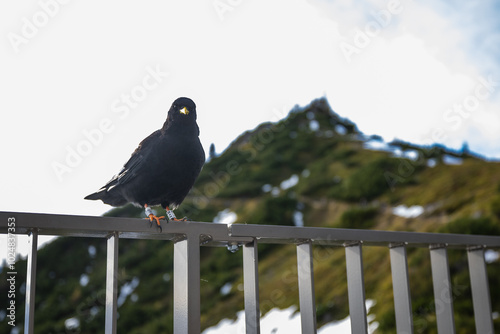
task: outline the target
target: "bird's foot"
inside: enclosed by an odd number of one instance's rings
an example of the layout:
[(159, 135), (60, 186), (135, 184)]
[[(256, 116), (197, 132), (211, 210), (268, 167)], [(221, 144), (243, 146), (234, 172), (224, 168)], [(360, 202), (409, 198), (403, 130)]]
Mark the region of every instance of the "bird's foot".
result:
[(161, 226), (160, 219), (165, 219), (165, 216), (162, 216), (158, 217), (154, 214), (152, 209), (149, 206), (145, 205), (145, 212), (148, 217), (143, 219), (149, 219), (150, 229), (152, 226), (153, 221), (156, 221), (156, 225), (157, 229), (160, 233), (162, 232), (162, 228)]
[(175, 216), (174, 212), (167, 207), (166, 210), (167, 219), (170, 221), (191, 221), (190, 219), (186, 217), (179, 219)]
[(160, 233), (161, 231), (162, 233), (162, 228), (161, 226), (160, 219), (165, 219), (165, 216), (162, 216), (158, 217), (151, 213), (148, 218), (143, 218), (149, 220), (149, 224), (151, 228), (152, 226), (153, 221), (156, 221), (156, 226)]
[(182, 222), (192, 221), (190, 218), (184, 217), (180, 219), (176, 218), (170, 219), (168, 220), (177, 221), (184, 221)]

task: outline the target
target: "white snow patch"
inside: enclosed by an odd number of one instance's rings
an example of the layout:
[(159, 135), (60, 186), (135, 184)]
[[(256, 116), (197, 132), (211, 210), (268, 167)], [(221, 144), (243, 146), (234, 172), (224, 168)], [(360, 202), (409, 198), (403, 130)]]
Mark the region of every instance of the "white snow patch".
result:
[[(260, 325), (261, 333), (278, 333), (297, 334), (301, 333), (301, 324), (300, 313), (296, 312), (297, 308), (293, 306), (283, 310), (274, 308), (268, 312), (265, 316), (261, 318)], [(236, 320), (223, 319), (215, 326), (206, 329), (202, 334), (243, 334), (246, 332), (245, 327), (245, 311), (238, 311)], [(326, 324), (318, 329), (318, 334), (351, 334), (351, 327), (350, 318), (349, 316), (344, 319)], [(372, 334), (378, 327), (378, 323), (374, 321), (374, 316), (370, 314), (367, 318), (369, 325), (368, 333)], [(371, 307), (375, 305), (375, 301), (368, 299), (366, 302), (367, 313)]]
[(386, 151), (391, 152), (393, 151), (391, 147), (386, 143), (382, 141), (378, 140), (369, 140), (364, 143), (363, 146), (366, 149), (381, 151)]
[(345, 135), (347, 132), (347, 130), (343, 125), (337, 124), (334, 129), (335, 129), (335, 132), (340, 135)]
[(66, 319), (64, 323), (67, 330), (74, 330), (80, 327), (80, 322), (78, 318), (68, 318), (70, 319)]
[(267, 193), (271, 191), (273, 187), (271, 186), (273, 185), (268, 184), (264, 184), (266, 185), (263, 185), (261, 189), (262, 189), (263, 192)]
[(309, 123), (309, 127), (311, 131), (315, 132), (319, 130), (320, 126), (319, 122), (316, 120), (311, 120)]
[(229, 282), (225, 284), (221, 287), (220, 292), (222, 295), (226, 295), (229, 294), (232, 288), (233, 284)]
[(415, 150), (409, 150), (411, 151), (406, 151), (404, 155), (411, 160), (415, 161), (417, 160), (419, 156), (419, 152)]
[(455, 157), (448, 155), (444, 155), (443, 158), (443, 162), (448, 165), (460, 165), (463, 163), (463, 159)]
[(427, 162), (427, 166), (431, 168), (435, 167), (437, 164), (437, 160), (435, 159), (428, 159)]
[(227, 224), (229, 225), (234, 223), (237, 219), (237, 214), (229, 209), (223, 209), (225, 210), (219, 212), (215, 218), (213, 220), (214, 223)]
[(500, 258), (500, 254), (498, 251), (490, 250), (486, 250), (484, 254), (485, 260), (487, 263), (491, 263), (496, 261)]
[(97, 251), (95, 246), (91, 245), (89, 245), (88, 250), (89, 255), (91, 258), (95, 258), (96, 254)]
[(93, 306), (89, 311), (89, 312), (91, 316), (91, 318), (95, 317), (100, 311), (100, 307), (98, 306)]
[(404, 205), (400, 205), (392, 209), (392, 213), (395, 215), (402, 217), (409, 218), (414, 218), (419, 216), (424, 212), (424, 208), (421, 206), (415, 206), (407, 207)]
[(86, 274), (82, 274), (80, 277), (80, 278), (79, 282), (82, 287), (85, 287), (89, 282), (89, 276)]
[(117, 299), (117, 304), (119, 308), (125, 302), (127, 297), (132, 293), (139, 284), (139, 280), (140, 281), (138, 277), (134, 277), (131, 281), (126, 283), (121, 287), (120, 292), (120, 293)]
[(414, 150), (408, 150), (404, 151), (398, 148), (397, 148), (393, 150), (393, 154), (395, 157), (406, 158), (414, 161), (418, 159), (419, 155), (418, 151)]
[(298, 183), (299, 179), (298, 175), (294, 174), (289, 178), (281, 182), (280, 187), (283, 191), (284, 190), (288, 189), (294, 186)]
[(303, 227), (304, 225), (303, 217), (303, 213), (301, 211), (296, 210), (293, 214), (293, 221), (295, 226)]

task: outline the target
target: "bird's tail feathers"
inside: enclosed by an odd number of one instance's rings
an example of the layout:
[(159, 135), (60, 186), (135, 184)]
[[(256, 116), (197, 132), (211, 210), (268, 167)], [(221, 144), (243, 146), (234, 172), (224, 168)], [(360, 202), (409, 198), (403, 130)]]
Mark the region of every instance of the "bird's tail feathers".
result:
[(83, 199), (92, 200), (102, 200), (104, 204), (108, 204), (112, 206), (120, 206), (124, 205), (128, 202), (121, 194), (116, 192), (117, 191), (110, 191), (110, 188), (103, 188), (98, 191), (87, 196)]
[(96, 192), (86, 196), (84, 199), (89, 200), (96, 200), (103, 199), (105, 196), (107, 192), (107, 190), (105, 189), (103, 189)]

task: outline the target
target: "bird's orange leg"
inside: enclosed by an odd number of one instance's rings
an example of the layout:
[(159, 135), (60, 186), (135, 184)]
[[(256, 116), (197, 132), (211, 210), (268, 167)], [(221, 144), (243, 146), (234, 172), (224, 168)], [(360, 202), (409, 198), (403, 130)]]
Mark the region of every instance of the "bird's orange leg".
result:
[(189, 219), (185, 217), (181, 219), (178, 219), (175, 215), (173, 211), (168, 208), (168, 206), (165, 207), (167, 217), (170, 222), (170, 220), (175, 221), (188, 221)]
[(178, 220), (175, 215), (173, 211), (168, 208), (168, 206), (165, 207), (167, 218), (170, 220), (178, 221), (176, 220)]
[(151, 227), (153, 220), (156, 220), (157, 228), (159, 228), (160, 232), (162, 231), (161, 224), (159, 220), (159, 219), (163, 219), (166, 217), (164, 216), (157, 217), (156, 214), (155, 216), (151, 208), (146, 204), (144, 206), (146, 215), (149, 217), (144, 219), (149, 219)]

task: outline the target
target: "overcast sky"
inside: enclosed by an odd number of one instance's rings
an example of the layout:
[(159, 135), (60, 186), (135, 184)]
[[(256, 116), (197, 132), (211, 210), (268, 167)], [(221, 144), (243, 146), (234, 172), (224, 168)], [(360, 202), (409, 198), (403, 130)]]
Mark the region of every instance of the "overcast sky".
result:
[(397, 138), (421, 144), (438, 142), (458, 149), (467, 141), (471, 150), (492, 158), (500, 158), (500, 136), (499, 5), (493, 1), (467, 1), (465, 5), (454, 1), (304, 0), (106, 1), (40, 0), (36, 1), (1, 1), (0, 6), (0, 66), (2, 160), (0, 178), (1, 210), (93, 215), (99, 215), (111, 208), (99, 202), (82, 200), (84, 196), (96, 190), (117, 173), (140, 141), (163, 124), (172, 101), (179, 96), (189, 96), (196, 102), (202, 142), (207, 153), (212, 142), (220, 153), (241, 133), (265, 121), (278, 121), (295, 105), (305, 105), (315, 98), (326, 96), (336, 113), (353, 120), (365, 134), (379, 134), (387, 141)]

